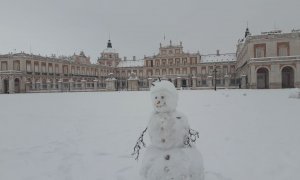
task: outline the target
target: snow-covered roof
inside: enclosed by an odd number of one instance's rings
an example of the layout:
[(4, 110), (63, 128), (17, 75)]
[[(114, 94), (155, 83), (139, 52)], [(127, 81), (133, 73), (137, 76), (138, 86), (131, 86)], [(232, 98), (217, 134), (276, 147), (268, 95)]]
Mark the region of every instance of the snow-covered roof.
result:
[(117, 67), (140, 67), (144, 66), (144, 60), (124, 60), (120, 61)]
[(222, 54), (216, 55), (218, 54), (201, 55), (201, 62), (204, 63), (217, 62), (221, 62), (236, 61), (236, 54), (234, 53), (225, 53), (227, 54)]

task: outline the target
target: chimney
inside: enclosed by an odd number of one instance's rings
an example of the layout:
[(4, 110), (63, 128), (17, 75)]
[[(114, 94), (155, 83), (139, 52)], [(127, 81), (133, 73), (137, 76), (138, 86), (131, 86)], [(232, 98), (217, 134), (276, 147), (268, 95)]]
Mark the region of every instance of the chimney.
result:
[(127, 59), (126, 55), (125, 57), (124, 55), (124, 61), (128, 60)]
[(218, 49), (216, 52), (218, 57), (220, 54), (220, 50)]
[(137, 60), (136, 59), (136, 56), (133, 56), (133, 61)]

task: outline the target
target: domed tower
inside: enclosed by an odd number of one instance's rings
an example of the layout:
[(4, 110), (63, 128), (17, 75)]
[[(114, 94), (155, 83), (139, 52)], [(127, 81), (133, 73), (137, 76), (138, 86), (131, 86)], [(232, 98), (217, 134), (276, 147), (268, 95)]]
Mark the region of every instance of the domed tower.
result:
[(111, 40), (108, 40), (107, 46), (106, 50), (105, 48), (101, 54), (100, 58), (98, 58), (98, 63), (105, 66), (116, 67), (119, 63), (122, 60), (119, 58), (119, 54), (116, 51), (116, 50), (112, 48), (112, 45)]

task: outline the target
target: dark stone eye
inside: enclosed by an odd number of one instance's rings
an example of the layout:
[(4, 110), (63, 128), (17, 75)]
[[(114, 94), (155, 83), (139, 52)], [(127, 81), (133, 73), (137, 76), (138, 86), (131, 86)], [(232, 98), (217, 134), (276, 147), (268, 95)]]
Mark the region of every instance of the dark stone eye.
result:
[(157, 99), (157, 97), (154, 98)]
[(164, 96), (161, 96), (161, 99), (164, 99)]

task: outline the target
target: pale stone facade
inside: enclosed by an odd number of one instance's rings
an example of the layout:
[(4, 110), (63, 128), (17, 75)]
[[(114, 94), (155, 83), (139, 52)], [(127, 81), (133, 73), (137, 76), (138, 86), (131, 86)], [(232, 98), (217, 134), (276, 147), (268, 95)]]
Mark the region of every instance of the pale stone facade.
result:
[(220, 54), (218, 50), (216, 54), (202, 55), (198, 52), (194, 53), (188, 53), (183, 50), (183, 46), (181, 42), (174, 45), (171, 41), (166, 44), (160, 44), (159, 51), (157, 54), (149, 57), (145, 56), (142, 60), (138, 60), (134, 57), (129, 61), (126, 57), (122, 60), (116, 50), (112, 49), (112, 44), (109, 39), (107, 47), (100, 55), (96, 64), (92, 64), (89, 58), (82, 52), (78, 55), (75, 54), (70, 57), (46, 57), (23, 53), (0, 55), (0, 93), (49, 92), (74, 91), (137, 90), (148, 90), (154, 80), (159, 78), (170, 80), (179, 89), (213, 89), (215, 85), (219, 88), (285, 88), (300, 87), (300, 31), (295, 31), (288, 33), (282, 33), (277, 31), (268, 32), (261, 35), (252, 36), (247, 28), (244, 39), (240, 40), (237, 46), (237, 53)]
[(290, 33), (281, 33), (281, 31), (272, 31), (263, 33), (260, 35), (256, 35), (246, 34), (244, 39), (240, 41), (237, 47), (237, 75), (242, 78), (242, 88), (257, 88), (261, 89), (268, 88), (289, 88), (300, 87), (300, 32), (294, 30)]
[(109, 68), (103, 69), (90, 63), (89, 58), (85, 56), (83, 52), (79, 55), (74, 55), (68, 58), (45, 57), (22, 53), (15, 54), (0, 55), (0, 93), (38, 92), (72, 91), (80, 91), (100, 89), (105, 89), (105, 78), (110, 71)]

